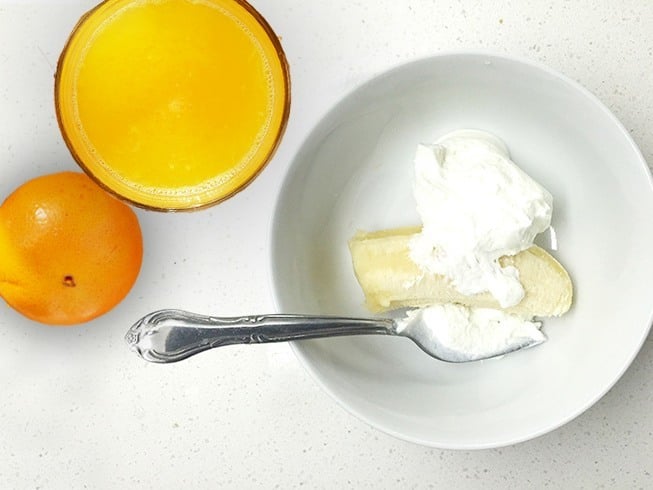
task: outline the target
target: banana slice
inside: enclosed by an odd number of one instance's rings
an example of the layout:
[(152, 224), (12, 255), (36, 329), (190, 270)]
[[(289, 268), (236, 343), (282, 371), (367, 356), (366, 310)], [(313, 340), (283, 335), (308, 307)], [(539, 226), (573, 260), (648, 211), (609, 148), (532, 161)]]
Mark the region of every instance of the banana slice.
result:
[[(457, 303), (466, 306), (501, 309), (497, 301), (488, 293), (466, 296), (458, 292), (444, 276), (425, 272), (409, 258), (409, 241), (419, 228), (412, 227), (372, 232), (359, 232), (350, 240), (349, 245), (355, 274), (365, 296), (368, 309), (374, 313), (405, 307), (420, 307), (434, 304)], [(505, 256), (500, 259), (501, 266), (513, 266), (518, 269), (520, 281), (526, 293), (519, 304), (503, 310), (524, 317), (537, 317), (559, 316), (569, 310), (572, 301), (573, 289), (569, 275), (562, 265), (544, 250), (536, 245), (514, 256)]]

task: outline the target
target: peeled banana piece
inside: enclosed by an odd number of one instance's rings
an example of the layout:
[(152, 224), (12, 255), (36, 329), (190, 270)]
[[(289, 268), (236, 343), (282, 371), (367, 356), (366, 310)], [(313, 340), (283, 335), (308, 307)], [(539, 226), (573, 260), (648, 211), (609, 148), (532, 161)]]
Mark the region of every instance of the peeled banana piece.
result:
[(459, 293), (444, 276), (425, 272), (409, 258), (409, 240), (421, 229), (413, 227), (371, 232), (359, 232), (350, 240), (349, 245), (355, 274), (364, 293), (368, 309), (374, 313), (406, 307), (421, 307), (434, 304), (455, 303), (473, 307), (497, 308), (522, 317), (540, 317), (559, 316), (569, 310), (572, 301), (573, 289), (569, 275), (562, 265), (540, 247), (534, 246), (514, 256), (505, 256), (500, 259), (501, 266), (513, 266), (518, 269), (520, 281), (525, 291), (524, 297), (518, 305), (503, 309), (490, 293), (485, 293), (469, 296)]

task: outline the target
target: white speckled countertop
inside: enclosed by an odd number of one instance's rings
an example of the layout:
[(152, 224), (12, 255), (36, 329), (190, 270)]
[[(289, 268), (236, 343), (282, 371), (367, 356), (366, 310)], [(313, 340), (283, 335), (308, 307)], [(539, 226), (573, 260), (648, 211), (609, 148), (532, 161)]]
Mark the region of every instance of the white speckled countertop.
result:
[[(291, 66), (293, 107), (288, 130), (275, 159), (249, 188), (227, 202), (200, 213), (177, 215), (141, 213), (147, 253), (140, 278), (127, 300), (104, 318), (85, 326), (57, 330), (28, 322), (0, 303), (0, 487), (27, 489), (128, 488), (527, 488), (653, 488), (653, 343), (650, 338), (618, 384), (587, 412), (556, 431), (520, 445), (500, 449), (463, 452), (435, 450), (400, 441), (371, 428), (344, 411), (312, 381), (286, 345), (231, 347), (171, 366), (148, 365), (131, 353), (123, 342), (123, 334), (134, 319), (154, 309), (173, 306), (228, 315), (271, 311), (273, 307), (269, 285), (268, 232), (273, 205), (284, 173), (304, 136), (333, 102), (366, 79), (401, 62), (443, 51), (477, 49), (520, 56), (543, 62), (574, 79), (596, 94), (623, 122), (649, 162), (653, 164), (653, 2), (641, 0), (525, 1), (417, 0), (260, 0), (253, 2), (280, 35)], [(26, 178), (51, 171), (75, 168), (58, 132), (52, 104), (52, 79), (57, 57), (74, 22), (94, 1), (0, 0), (0, 196), (5, 196)]]

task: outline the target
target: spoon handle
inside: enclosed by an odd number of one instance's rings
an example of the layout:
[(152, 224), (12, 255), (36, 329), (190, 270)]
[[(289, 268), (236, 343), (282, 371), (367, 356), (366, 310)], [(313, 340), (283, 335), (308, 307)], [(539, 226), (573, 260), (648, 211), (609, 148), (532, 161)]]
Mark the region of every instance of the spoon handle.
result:
[(387, 318), (374, 319), (342, 317), (278, 314), (235, 317), (217, 317), (201, 315), (181, 310), (167, 309), (148, 314), (132, 326), (125, 337), (131, 348), (147, 361), (159, 363), (169, 363), (179, 361), (209, 349), (226, 345), (275, 342), (349, 335), (372, 334), (381, 334), (390, 335), (395, 333), (395, 321)]

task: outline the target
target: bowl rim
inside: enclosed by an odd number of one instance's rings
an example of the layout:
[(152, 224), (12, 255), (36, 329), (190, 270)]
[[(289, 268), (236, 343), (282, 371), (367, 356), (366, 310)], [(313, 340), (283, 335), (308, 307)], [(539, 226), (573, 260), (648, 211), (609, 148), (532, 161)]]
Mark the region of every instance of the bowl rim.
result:
[[(286, 170), (275, 204), (270, 224), (269, 277), (275, 311), (288, 313), (282, 310), (280, 295), (280, 283), (281, 279), (276, 262), (279, 215), (286, 187), (290, 185), (290, 178), (298, 164), (297, 156), (301, 154), (323, 122), (361, 90), (381, 78), (420, 64), (427, 64), (448, 58), (484, 58), (488, 61), (497, 60), (524, 65), (542, 72), (568, 86), (585, 98), (603, 112), (625, 139), (647, 178), (649, 189), (653, 193), (653, 175), (641, 151), (623, 124), (596, 95), (573, 79), (543, 63), (524, 57), (483, 50), (451, 50), (411, 59), (378, 71), (359, 83), (339, 97), (335, 103), (326, 111), (318, 115), (316, 122), (304, 133), (304, 137)], [(384, 426), (371, 418), (361, 411), (349, 405), (331, 389), (328, 382), (304, 350), (304, 341), (290, 341), (292, 351), (317, 385), (347, 412), (370, 426), (398, 439), (423, 446), (439, 449), (460, 450), (478, 450), (504, 447), (521, 443), (540, 437), (561, 427), (581, 415), (597, 402), (621, 379), (641, 350), (651, 330), (653, 322), (653, 303), (652, 301), (647, 321), (632, 353), (622, 364), (615, 376), (600, 390), (592, 397), (579, 404), (576, 410), (570, 412), (567, 416), (522, 435), (480, 443), (461, 443), (457, 444), (410, 436)]]
[[(284, 136), (289, 120), (291, 104), (291, 84), (289, 64), (279, 37), (264, 17), (246, 0), (227, 0), (243, 8), (256, 22), (264, 31), (271, 43), (281, 67), (284, 99), (284, 103), (279, 128), (272, 145), (250, 176), (239, 185), (226, 193), (221, 193), (212, 200), (188, 206), (161, 206), (146, 204), (123, 195), (113, 189), (94, 174), (75, 150), (68, 132), (64, 126), (58, 94), (60, 89), (63, 66), (67, 55), (73, 41), (79, 31), (90, 18), (98, 11), (107, 5), (122, 0), (103, 0), (81, 15), (75, 24), (67, 38), (56, 64), (54, 78), (54, 97), (55, 113), (59, 129), (65, 144), (76, 163), (91, 179), (103, 189), (119, 199), (137, 207), (151, 211), (168, 212), (187, 212), (199, 210), (214, 206), (232, 197), (249, 186), (272, 160)], [(138, 0), (125, 0), (129, 3)], [(208, 0), (212, 2), (221, 0)]]

